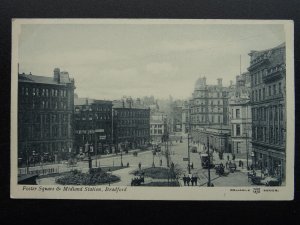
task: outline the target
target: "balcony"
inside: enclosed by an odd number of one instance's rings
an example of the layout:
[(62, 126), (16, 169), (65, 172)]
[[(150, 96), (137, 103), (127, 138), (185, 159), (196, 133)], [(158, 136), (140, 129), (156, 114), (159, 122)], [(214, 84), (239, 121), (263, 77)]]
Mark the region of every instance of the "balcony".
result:
[(284, 98), (283, 93), (276, 93), (278, 94), (274, 94), (270, 96), (266, 96), (265, 99), (266, 100), (270, 100), (283, 98), (283, 96)]
[(266, 75), (263, 76), (263, 82), (267, 83), (276, 81), (277, 80), (282, 79), (284, 77), (285, 69), (286, 68), (280, 67), (275, 67), (270, 69), (269, 69)]
[(250, 63), (250, 67), (248, 67), (248, 70), (251, 71), (257, 68), (265, 63), (268, 63), (269, 61), (269, 59), (265, 56), (262, 56), (258, 57), (252, 61)]

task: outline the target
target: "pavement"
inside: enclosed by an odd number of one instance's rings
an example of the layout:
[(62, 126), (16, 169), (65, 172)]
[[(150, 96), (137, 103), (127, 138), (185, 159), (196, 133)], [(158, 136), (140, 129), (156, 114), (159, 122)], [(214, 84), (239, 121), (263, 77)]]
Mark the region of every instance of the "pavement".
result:
[[(122, 179), (118, 182), (111, 184), (113, 186), (130, 186), (131, 180), (134, 176), (130, 173), (138, 168), (140, 162), (143, 168), (151, 167), (154, 161), (155, 167), (160, 166), (160, 162), (161, 160), (163, 168), (167, 166), (167, 160), (163, 153), (166, 150), (162, 146), (162, 152), (153, 156), (152, 150), (144, 151), (139, 151), (138, 155), (134, 156), (131, 152), (122, 155), (122, 160), (124, 167), (129, 163), (129, 167), (111, 172), (115, 175), (118, 176)], [(248, 182), (247, 170), (245, 166), (244, 168), (237, 167), (237, 171), (233, 173), (228, 173), (228, 176), (216, 176), (215, 169), (211, 169), (211, 179), (214, 186), (249, 186), (252, 184)], [(188, 162), (182, 159), (188, 157), (187, 148), (187, 140), (184, 140), (183, 143), (173, 141), (172, 145), (169, 146), (170, 160), (183, 171), (181, 177), (188, 174)], [(199, 153), (190, 153), (190, 161), (193, 162), (194, 167), (191, 171), (191, 173), (198, 177), (198, 186), (206, 186), (208, 174), (207, 169), (202, 169)], [(108, 156), (102, 156), (97, 159), (94, 159), (92, 163), (93, 167), (100, 167), (121, 166), (121, 156), (113, 154)], [(76, 167), (69, 168), (64, 164), (55, 164), (55, 166), (59, 166), (59, 171), (61, 172), (73, 169), (78, 169), (84, 171), (88, 171), (88, 164), (87, 160), (82, 162), (78, 162)], [(220, 160), (216, 152), (213, 157), (213, 163), (217, 164), (221, 162), (225, 165), (227, 158), (227, 153), (224, 153), (224, 159)], [(40, 180), (41, 184), (55, 184), (55, 179), (51, 178), (45, 178)], [(237, 159), (234, 159), (238, 167), (238, 160), (242, 160), (246, 166), (246, 159)], [(181, 186), (184, 186), (182, 178), (179, 181)], [(150, 182), (153, 180), (146, 178), (145, 182)]]

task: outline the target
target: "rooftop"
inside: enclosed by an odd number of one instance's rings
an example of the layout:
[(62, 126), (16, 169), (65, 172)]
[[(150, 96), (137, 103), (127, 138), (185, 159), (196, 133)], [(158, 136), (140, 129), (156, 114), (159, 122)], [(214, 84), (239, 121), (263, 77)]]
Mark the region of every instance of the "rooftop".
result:
[(21, 73), (23, 74), (19, 74), (18, 79), (19, 82), (32, 83), (48, 84), (55, 85), (64, 85), (68, 83), (71, 83), (75, 80), (68, 78), (68, 79), (65, 77), (59, 82), (55, 80), (54, 79), (53, 77), (49, 77), (45, 76), (36, 75)]

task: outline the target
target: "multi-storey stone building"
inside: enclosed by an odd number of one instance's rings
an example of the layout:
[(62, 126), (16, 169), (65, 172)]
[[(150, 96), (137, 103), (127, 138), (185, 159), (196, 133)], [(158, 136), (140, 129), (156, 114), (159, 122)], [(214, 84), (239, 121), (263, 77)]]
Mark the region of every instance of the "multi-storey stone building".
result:
[(246, 72), (236, 77), (236, 84), (234, 90), (230, 93), (229, 104), (229, 121), (231, 128), (231, 145), (232, 147), (231, 152), (238, 156), (240, 158), (246, 158), (251, 159), (252, 143), (251, 145), (252, 135), (252, 131), (251, 127), (252, 123), (251, 115), (250, 94), (251, 90), (250, 89), (250, 73)]
[(150, 124), (150, 136), (152, 143), (158, 143), (163, 142), (163, 135), (165, 135), (167, 131), (167, 117), (164, 113), (160, 112), (154, 112), (156, 113), (151, 113)]
[[(222, 86), (222, 79), (218, 79), (218, 85), (207, 85), (205, 76), (197, 80), (190, 104), (190, 113), (191, 117), (190, 119), (193, 142), (198, 143), (206, 144), (207, 136), (210, 136), (211, 140), (216, 140), (218, 144), (214, 144), (215, 145), (214, 149), (218, 151), (229, 152), (231, 148), (228, 139), (228, 110), (228, 88)], [(213, 144), (211, 141), (210, 145)]]
[(172, 132), (181, 133), (182, 131), (182, 102), (178, 100), (176, 101), (174, 101), (171, 105), (171, 123), (170, 125), (172, 126), (171, 130)]
[(62, 72), (56, 67), (53, 77), (40, 76), (29, 74), (18, 74), (18, 156), (20, 164), (33, 163), (41, 161), (57, 161), (67, 158), (69, 153), (73, 151), (73, 123), (74, 91), (75, 87), (74, 83), (74, 79), (69, 78), (68, 72)]
[(113, 101), (113, 140), (117, 151), (130, 149), (134, 149), (142, 146), (150, 142), (150, 111), (149, 107), (145, 107), (139, 100), (135, 101), (131, 98), (124, 98), (120, 101)]
[(286, 81), (285, 83), (286, 71), (285, 42), (284, 43), (274, 48), (260, 51), (252, 51), (248, 54), (251, 58), (248, 70), (251, 76), (251, 87), (252, 91), (251, 95), (252, 117), (252, 143), (254, 155), (253, 156), (255, 165), (262, 169), (268, 169), (269, 173), (279, 175), (283, 178), (285, 177), (286, 153), (286, 102)]
[(112, 152), (112, 101), (100, 100), (96, 100), (85, 98), (75, 98), (74, 105), (74, 117), (75, 139), (75, 144), (76, 153), (81, 153), (85, 151), (85, 146), (88, 142), (91, 154), (102, 154)]

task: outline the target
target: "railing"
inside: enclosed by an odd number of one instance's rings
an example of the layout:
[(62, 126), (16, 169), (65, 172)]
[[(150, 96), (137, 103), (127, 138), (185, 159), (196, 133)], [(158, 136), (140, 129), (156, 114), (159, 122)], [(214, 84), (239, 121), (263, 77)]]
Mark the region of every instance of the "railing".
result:
[(53, 168), (37, 169), (30, 169), (30, 167), (28, 172), (27, 173), (27, 168), (19, 168), (18, 170), (18, 174), (20, 175), (29, 174), (44, 175), (56, 173), (59, 173), (59, 167), (55, 167), (57, 168)]
[(274, 70), (276, 69), (272, 70), (273, 71), (266, 74), (268, 75), (263, 76), (263, 81), (266, 82), (272, 82), (278, 79), (284, 78), (283, 77), (283, 72), (282, 68), (280, 71), (280, 69)]

